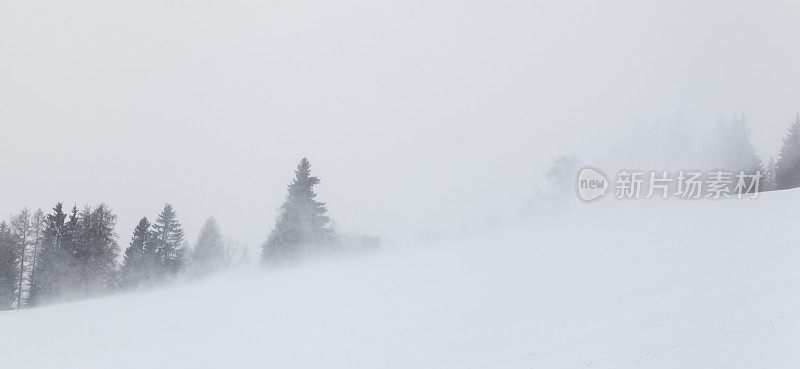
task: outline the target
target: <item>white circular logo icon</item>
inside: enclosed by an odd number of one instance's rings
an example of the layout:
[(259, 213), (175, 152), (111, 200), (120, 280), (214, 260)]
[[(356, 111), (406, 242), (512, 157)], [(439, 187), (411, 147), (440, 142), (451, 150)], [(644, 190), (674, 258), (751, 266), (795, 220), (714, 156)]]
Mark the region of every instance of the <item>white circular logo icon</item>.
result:
[(584, 168), (579, 173), (577, 182), (578, 190), (578, 194), (581, 199), (585, 201), (590, 201), (600, 197), (604, 196), (609, 186), (608, 181), (603, 174), (596, 170), (591, 168)]

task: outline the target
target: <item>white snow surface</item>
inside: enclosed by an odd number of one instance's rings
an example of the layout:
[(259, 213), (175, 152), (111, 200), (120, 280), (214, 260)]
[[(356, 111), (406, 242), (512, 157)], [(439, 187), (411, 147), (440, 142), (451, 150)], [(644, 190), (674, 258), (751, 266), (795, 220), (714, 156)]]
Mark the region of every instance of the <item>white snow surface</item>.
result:
[(277, 271), (231, 272), (202, 281), (155, 290), (0, 314), (0, 368), (587, 368), (797, 368), (800, 361), (800, 255), (798, 215), (800, 191), (765, 193), (758, 200), (692, 201), (620, 201), (608, 199), (592, 204), (576, 204), (548, 218), (531, 219), (466, 237), (422, 245), (398, 245), (397, 249), (367, 256), (312, 263)]

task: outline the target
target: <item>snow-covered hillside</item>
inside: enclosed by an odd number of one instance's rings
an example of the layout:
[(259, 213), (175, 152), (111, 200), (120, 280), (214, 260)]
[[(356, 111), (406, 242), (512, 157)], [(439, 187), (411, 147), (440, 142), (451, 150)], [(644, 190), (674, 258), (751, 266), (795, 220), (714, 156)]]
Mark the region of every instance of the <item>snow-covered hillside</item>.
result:
[(371, 256), (309, 264), (281, 271), (231, 273), (193, 284), (0, 315), (0, 358), (3, 368), (172, 367), (201, 368), (683, 368), (796, 368), (800, 359), (800, 232), (798, 222), (799, 191), (762, 194), (758, 200), (695, 201), (603, 201), (592, 204), (575, 204), (555, 218), (531, 220), (471, 237), (422, 246), (409, 246)]

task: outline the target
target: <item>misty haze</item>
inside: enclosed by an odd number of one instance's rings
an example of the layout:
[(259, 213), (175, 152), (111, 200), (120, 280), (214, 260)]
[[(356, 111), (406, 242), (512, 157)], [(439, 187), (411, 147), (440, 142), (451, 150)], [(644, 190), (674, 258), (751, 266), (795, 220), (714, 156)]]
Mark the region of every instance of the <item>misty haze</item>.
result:
[(5, 1), (0, 11), (0, 368), (796, 368), (800, 362), (800, 229), (796, 226), (800, 185), (800, 3), (792, 1), (388, 1), (117, 1)]

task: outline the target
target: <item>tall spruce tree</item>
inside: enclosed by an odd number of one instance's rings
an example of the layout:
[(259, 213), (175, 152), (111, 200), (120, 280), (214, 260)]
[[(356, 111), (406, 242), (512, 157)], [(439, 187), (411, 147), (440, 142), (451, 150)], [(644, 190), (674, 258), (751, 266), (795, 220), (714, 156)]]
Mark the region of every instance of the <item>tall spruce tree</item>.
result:
[[(83, 225), (80, 220), (80, 215), (76, 205), (74, 204), (64, 224), (60, 242), (63, 254), (67, 255), (61, 277), (63, 291), (72, 293), (72, 287), (80, 285), (84, 282), (80, 278), (82, 266), (79, 260), (84, 257), (83, 236)], [(88, 210), (87, 207), (84, 212)]]
[(225, 265), (225, 248), (223, 237), (219, 227), (215, 219), (211, 217), (206, 220), (201, 229), (191, 258), (193, 271), (196, 275), (200, 276), (218, 271)]
[(17, 300), (16, 296), (18, 271), (18, 243), (10, 228), (6, 222), (0, 222), (0, 311), (10, 309)]
[(119, 252), (119, 247), (116, 240), (117, 236), (114, 230), (117, 217), (106, 205), (102, 203), (95, 208), (86, 207), (81, 213), (73, 238), (73, 253), (77, 267), (77, 280), (81, 288), (81, 293), (85, 295), (92, 295), (105, 292), (114, 287), (116, 282), (116, 262)]
[(800, 187), (800, 114), (797, 114), (784, 139), (777, 164), (777, 168), (775, 178), (776, 188), (780, 190)]
[(34, 268), (29, 297), (30, 305), (37, 305), (62, 296), (67, 290), (69, 279), (64, 276), (72, 276), (73, 261), (72, 256), (65, 246), (65, 221), (67, 216), (63, 211), (62, 203), (58, 203), (53, 209), (53, 213), (46, 216), (44, 231), (40, 248)]
[(177, 214), (174, 210), (171, 204), (165, 204), (163, 211), (158, 216), (152, 227), (153, 227), (155, 248), (159, 261), (162, 273), (175, 274), (183, 270), (185, 263), (185, 249), (183, 246), (184, 236), (184, 232), (180, 223), (177, 219)]
[(18, 309), (22, 307), (23, 303), (24, 288), (23, 283), (29, 267), (26, 261), (30, 258), (29, 251), (34, 242), (34, 231), (30, 212), (26, 207), (16, 215), (11, 219), (11, 228), (18, 242), (18, 270), (16, 294), (16, 305)]
[(27, 278), (28, 294), (25, 304), (27, 305), (31, 305), (31, 292), (36, 279), (36, 267), (41, 251), (43, 243), (46, 224), (46, 217), (44, 213), (41, 209), (37, 209), (33, 214), (31, 222), (33, 230), (33, 241), (30, 256), (30, 272)]
[(329, 227), (330, 218), (326, 215), (327, 209), (323, 202), (316, 201), (314, 186), (320, 183), (320, 179), (311, 175), (311, 165), (307, 159), (303, 158), (296, 168), (294, 181), (288, 186), (288, 192), (275, 226), (262, 246), (262, 262), (267, 263), (280, 262), (295, 259), (306, 253), (325, 250), (333, 244), (333, 232)]
[(125, 252), (121, 274), (121, 284), (123, 288), (131, 288), (143, 285), (151, 286), (156, 282), (157, 274), (159, 267), (158, 257), (156, 253), (154, 238), (150, 223), (145, 216), (139, 222), (134, 230), (130, 243)]

